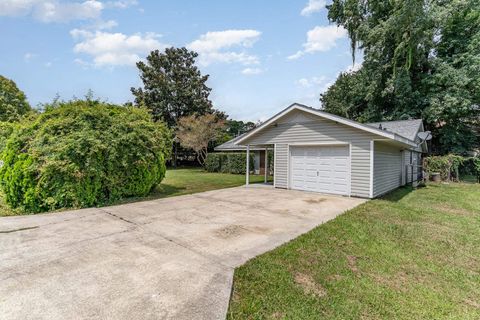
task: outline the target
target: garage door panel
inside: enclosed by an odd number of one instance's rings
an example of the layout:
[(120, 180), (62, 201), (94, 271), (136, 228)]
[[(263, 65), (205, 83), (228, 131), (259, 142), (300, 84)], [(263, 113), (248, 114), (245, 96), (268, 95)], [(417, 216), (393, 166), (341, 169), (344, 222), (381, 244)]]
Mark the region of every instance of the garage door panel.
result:
[(350, 187), (350, 158), (348, 146), (311, 146), (306, 147), (291, 147), (290, 171), (292, 176), (291, 179), (291, 188), (301, 190), (340, 194), (348, 194)]

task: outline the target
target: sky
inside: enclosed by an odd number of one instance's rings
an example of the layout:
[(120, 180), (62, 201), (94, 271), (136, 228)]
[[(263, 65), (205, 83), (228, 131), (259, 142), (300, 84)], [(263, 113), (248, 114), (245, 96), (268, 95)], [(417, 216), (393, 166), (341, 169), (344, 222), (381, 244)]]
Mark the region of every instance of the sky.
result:
[(294, 102), (320, 108), (319, 95), (333, 83), (339, 73), (358, 68), (352, 65), (349, 41), (346, 30), (328, 22), (325, 0), (256, 0), (181, 0), (177, 1), (131, 0), (0, 0), (0, 74), (15, 81), (20, 89), (24, 91), (32, 106), (52, 101), (57, 94), (63, 99), (82, 97), (90, 90), (100, 99), (119, 104), (134, 100), (129, 88), (142, 86), (135, 62), (144, 59), (151, 50), (185, 46), (199, 53), (197, 64), (203, 74), (210, 74), (208, 84), (212, 89), (211, 98), (215, 108), (226, 112), (232, 119), (250, 121), (263, 121)]

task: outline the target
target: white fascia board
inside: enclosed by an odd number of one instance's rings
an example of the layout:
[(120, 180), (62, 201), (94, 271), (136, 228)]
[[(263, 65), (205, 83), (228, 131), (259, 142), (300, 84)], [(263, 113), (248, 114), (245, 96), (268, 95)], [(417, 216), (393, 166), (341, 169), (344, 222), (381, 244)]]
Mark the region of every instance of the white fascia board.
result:
[(298, 110), (302, 111), (333, 121), (365, 131), (385, 137), (390, 139), (399, 141), (408, 145), (415, 147), (418, 146), (413, 142), (408, 139), (387, 131), (378, 129), (350, 120), (331, 114), (322, 111), (316, 110), (312, 110), (311, 108), (295, 103), (288, 107), (271, 118), (258, 127), (253, 130), (237, 141), (235, 144), (239, 144), (250, 137), (273, 123), (281, 117), (290, 112), (294, 110)]

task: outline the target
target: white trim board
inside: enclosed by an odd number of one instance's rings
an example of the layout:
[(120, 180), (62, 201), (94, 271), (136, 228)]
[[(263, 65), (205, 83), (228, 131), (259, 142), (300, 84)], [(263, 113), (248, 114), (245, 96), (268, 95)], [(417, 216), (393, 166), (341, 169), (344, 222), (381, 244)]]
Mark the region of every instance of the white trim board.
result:
[(374, 179), (374, 140), (371, 140), (370, 143), (370, 180), (369, 197), (373, 199), (374, 187), (373, 183)]

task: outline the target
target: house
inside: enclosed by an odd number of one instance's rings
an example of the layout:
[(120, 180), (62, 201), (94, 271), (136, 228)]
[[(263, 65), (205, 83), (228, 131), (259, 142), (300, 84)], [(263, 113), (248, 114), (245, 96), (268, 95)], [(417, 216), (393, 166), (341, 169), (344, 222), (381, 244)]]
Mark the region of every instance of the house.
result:
[[(427, 152), (427, 145), (417, 137), (418, 132), (425, 131), (421, 120), (396, 121), (364, 124), (295, 103), (272, 117), (261, 125), (234, 140), (233, 145), (244, 148), (246, 152), (270, 149), (274, 149), (274, 187), (368, 198), (377, 197), (416, 179), (415, 175), (423, 153)], [(249, 180), (247, 173), (247, 185)]]
[[(253, 153), (254, 170), (254, 174), (261, 175), (265, 174), (266, 163), (265, 161), (268, 156), (268, 152), (267, 148), (255, 148), (253, 145), (250, 149), (250, 153)], [(214, 148), (215, 151), (226, 152), (246, 152), (247, 147), (242, 145), (237, 145), (236, 142), (243, 137), (245, 134), (240, 135), (235, 138), (228, 141)]]

